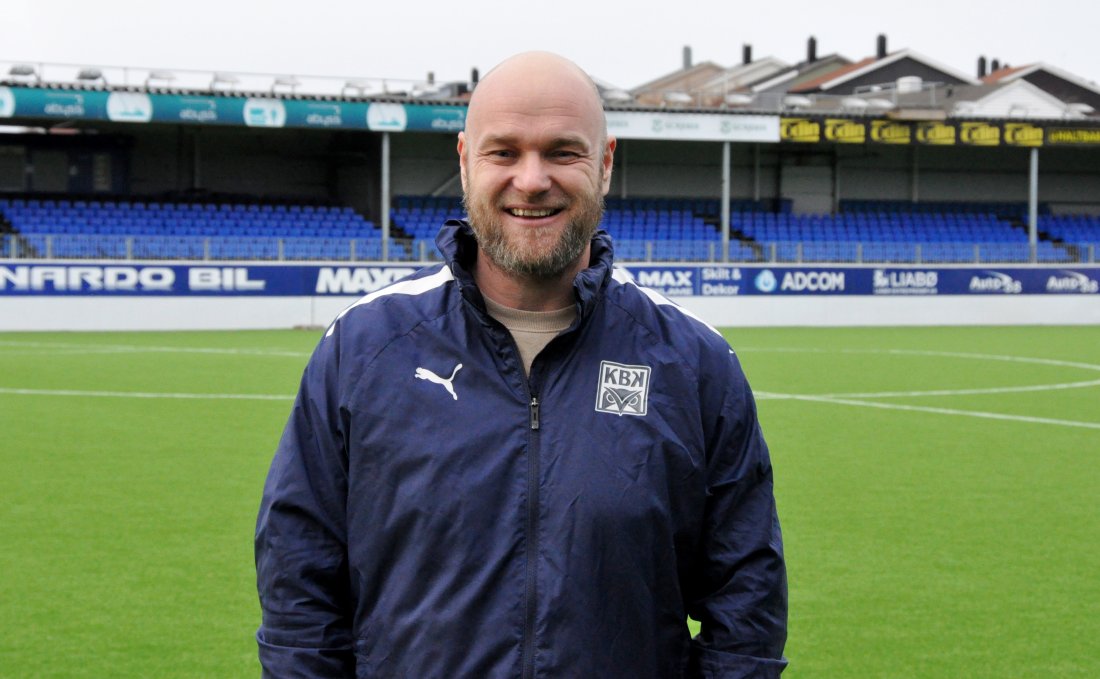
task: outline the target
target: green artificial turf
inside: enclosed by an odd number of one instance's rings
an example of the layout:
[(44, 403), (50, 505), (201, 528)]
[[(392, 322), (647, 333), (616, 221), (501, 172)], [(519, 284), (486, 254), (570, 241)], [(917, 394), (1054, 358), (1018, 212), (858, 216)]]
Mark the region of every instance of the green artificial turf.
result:
[[(1096, 327), (1016, 327), (1003, 328), (726, 329), (757, 394), (760, 418), (772, 451), (779, 508), (787, 549), (791, 604), (788, 677), (1100, 677), (1100, 579), (1095, 575), (1100, 559), (1100, 385), (1100, 330)], [(253, 635), (258, 622), (251, 540), (264, 475), (317, 332), (5, 333), (0, 342), (0, 677), (233, 677), (258, 675)]]

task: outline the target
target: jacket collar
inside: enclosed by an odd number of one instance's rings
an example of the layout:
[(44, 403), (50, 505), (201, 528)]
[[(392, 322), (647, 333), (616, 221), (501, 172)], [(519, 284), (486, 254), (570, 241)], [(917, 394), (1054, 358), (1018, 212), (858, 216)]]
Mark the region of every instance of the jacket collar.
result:
[[(457, 282), (464, 297), (481, 310), (485, 309), (482, 296), (473, 279), (472, 268), (478, 254), (477, 245), (472, 229), (466, 220), (451, 219), (444, 224), (437, 236), (436, 243)], [(573, 287), (578, 306), (578, 318), (583, 319), (589, 315), (598, 302), (613, 273), (613, 251), (611, 238), (607, 232), (600, 228), (593, 237), (591, 244), (591, 255), (589, 267), (581, 271), (574, 279)]]

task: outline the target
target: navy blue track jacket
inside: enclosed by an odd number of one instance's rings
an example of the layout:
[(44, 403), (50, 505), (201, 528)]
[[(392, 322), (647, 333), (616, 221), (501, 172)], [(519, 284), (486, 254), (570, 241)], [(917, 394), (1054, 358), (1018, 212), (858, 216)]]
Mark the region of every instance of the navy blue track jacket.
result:
[[(509, 331), (489, 316), (469, 271), (477, 252), (468, 224), (452, 220), (436, 239), (447, 260), (359, 300), (338, 316), (312, 355), (267, 480), (255, 535), (257, 577), (263, 616), (257, 639), (266, 677), (532, 678), (775, 677), (785, 665), (786, 577), (768, 452), (758, 425), (754, 401), (737, 359), (717, 331), (612, 267), (611, 239), (601, 230), (592, 241), (592, 264), (574, 280), (578, 319), (536, 357), (528, 379)], [(702, 623), (702, 632), (692, 640), (685, 623), (688, 614)]]

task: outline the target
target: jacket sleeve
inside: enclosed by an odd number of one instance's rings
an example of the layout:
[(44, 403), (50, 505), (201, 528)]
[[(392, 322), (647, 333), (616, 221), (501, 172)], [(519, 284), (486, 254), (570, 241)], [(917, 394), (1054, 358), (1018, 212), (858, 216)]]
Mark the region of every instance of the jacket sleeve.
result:
[(700, 633), (692, 640), (691, 677), (722, 678), (777, 678), (787, 664), (783, 656), (787, 624), (787, 583), (781, 535), (773, 492), (772, 470), (768, 450), (759, 426), (753, 396), (736, 357), (728, 350), (701, 385), (704, 414), (710, 429), (707, 439), (707, 502), (696, 573), (690, 578), (694, 585), (689, 593), (688, 613), (702, 624)]
[(337, 336), (324, 339), (307, 366), (291, 414), (280, 441), (265, 484), (255, 535), (255, 555), (262, 622), (257, 634), (263, 676), (275, 678), (310, 677), (351, 677), (354, 673), (352, 630), (353, 612), (348, 573), (346, 522), (346, 497), (347, 491), (346, 418), (342, 409), (337, 376)]

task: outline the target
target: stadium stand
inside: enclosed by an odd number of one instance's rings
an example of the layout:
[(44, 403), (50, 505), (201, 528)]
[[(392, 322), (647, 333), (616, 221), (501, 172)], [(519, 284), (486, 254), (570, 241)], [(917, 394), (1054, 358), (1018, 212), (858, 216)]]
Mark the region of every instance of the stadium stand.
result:
[(347, 207), (245, 203), (205, 203), (105, 200), (15, 198), (0, 200), (0, 214), (9, 225), (18, 247), (32, 256), (71, 258), (228, 259), (345, 259), (379, 257), (381, 234), (375, 225)]
[[(381, 229), (349, 207), (246, 202), (192, 202), (33, 198), (0, 198), (0, 256), (60, 258), (252, 260), (429, 260), (435, 256), (434, 238), (443, 220), (465, 216), (458, 197), (397, 196), (391, 210), (392, 235), (384, 256)], [(837, 214), (794, 214), (789, 201), (736, 201), (731, 203), (729, 261), (762, 262), (945, 263), (1025, 262), (1033, 259), (1026, 227), (1026, 204), (977, 202), (842, 201)], [(707, 198), (608, 198), (602, 226), (615, 238), (620, 261), (722, 261), (719, 200)], [(1040, 239), (1033, 257), (1039, 262), (1093, 262), (1100, 242), (1100, 216), (1051, 214), (1047, 206), (1040, 206)]]

